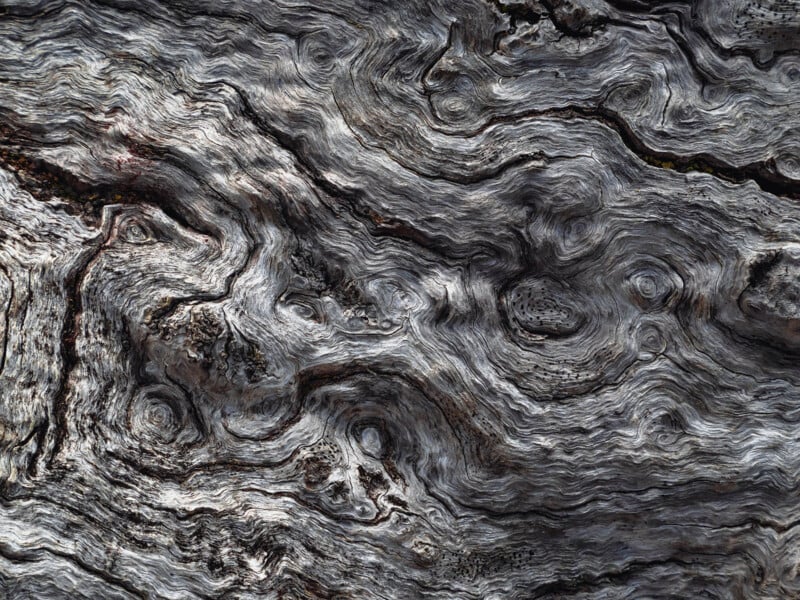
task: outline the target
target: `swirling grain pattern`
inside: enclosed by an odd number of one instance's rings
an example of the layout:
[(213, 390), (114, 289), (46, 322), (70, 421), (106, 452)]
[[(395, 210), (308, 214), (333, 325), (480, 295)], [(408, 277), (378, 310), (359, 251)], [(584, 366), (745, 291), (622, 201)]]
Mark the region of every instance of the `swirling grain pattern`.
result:
[(800, 3), (796, 0), (170, 0), (6, 0), (0, 11), (0, 598), (365, 598), (433, 599), (800, 598)]

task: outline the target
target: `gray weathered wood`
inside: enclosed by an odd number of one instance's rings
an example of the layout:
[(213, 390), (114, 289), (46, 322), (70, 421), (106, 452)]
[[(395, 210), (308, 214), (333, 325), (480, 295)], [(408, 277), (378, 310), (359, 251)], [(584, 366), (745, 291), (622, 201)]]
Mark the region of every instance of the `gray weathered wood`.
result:
[(800, 6), (796, 0), (555, 0), (295, 1), (13, 0), (0, 3), (0, 596), (4, 598), (748, 598), (800, 598)]

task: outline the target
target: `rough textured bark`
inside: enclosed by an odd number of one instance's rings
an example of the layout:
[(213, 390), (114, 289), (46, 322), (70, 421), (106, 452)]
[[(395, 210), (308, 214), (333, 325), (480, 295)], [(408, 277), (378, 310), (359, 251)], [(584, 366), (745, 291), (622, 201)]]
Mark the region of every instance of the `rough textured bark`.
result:
[(800, 4), (795, 0), (551, 0), (289, 1), (19, 0), (0, 3), (0, 596), (6, 598), (800, 598), (800, 370)]

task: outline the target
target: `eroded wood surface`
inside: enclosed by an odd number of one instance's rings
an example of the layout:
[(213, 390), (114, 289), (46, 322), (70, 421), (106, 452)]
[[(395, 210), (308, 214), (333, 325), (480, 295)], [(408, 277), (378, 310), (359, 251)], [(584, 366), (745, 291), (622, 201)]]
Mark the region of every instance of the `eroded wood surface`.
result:
[(2, 1), (0, 35), (0, 594), (4, 598), (800, 598), (800, 370), (800, 4), (794, 0), (665, 2), (651, 0), (189, 1)]

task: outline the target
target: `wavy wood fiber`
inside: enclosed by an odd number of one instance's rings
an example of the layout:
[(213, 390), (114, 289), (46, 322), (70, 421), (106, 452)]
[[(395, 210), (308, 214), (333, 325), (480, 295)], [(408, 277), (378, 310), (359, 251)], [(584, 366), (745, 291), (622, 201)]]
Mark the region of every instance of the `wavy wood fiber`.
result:
[(800, 3), (795, 0), (491, 0), (191, 0), (11, 0), (0, 3), (0, 595), (10, 599), (377, 598), (422, 599), (800, 598)]

